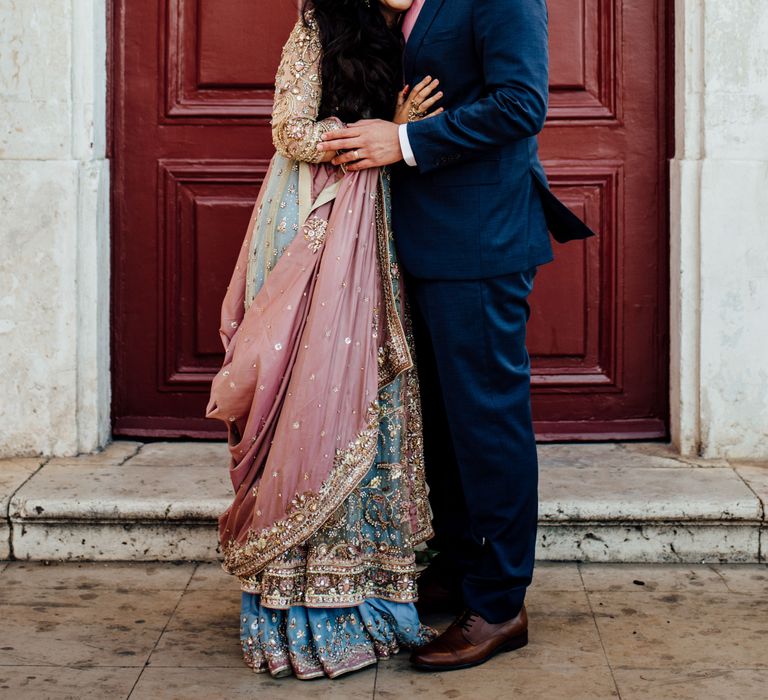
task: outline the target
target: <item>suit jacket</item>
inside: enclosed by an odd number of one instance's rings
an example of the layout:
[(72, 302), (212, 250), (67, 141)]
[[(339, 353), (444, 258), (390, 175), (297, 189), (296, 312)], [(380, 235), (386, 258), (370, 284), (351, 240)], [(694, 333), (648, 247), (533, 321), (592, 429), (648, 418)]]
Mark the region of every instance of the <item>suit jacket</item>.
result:
[(550, 192), (539, 158), (536, 136), (544, 126), (548, 100), (548, 21), (545, 0), (426, 0), (407, 44), (404, 63), (405, 83), (413, 85), (428, 74), (441, 80), (443, 115), (407, 125), (409, 140), (417, 162), (416, 168), (400, 163), (392, 169), (393, 203), (393, 228), (403, 266), (416, 277), (447, 279), (477, 279), (522, 271), (552, 260), (548, 229), (559, 242), (591, 236), (592, 232)]

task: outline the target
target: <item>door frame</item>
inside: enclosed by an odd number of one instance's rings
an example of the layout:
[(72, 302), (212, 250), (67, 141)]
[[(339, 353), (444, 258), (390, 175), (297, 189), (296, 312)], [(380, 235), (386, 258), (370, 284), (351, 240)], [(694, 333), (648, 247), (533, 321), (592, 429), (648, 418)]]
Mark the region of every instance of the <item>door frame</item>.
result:
[[(606, 432), (598, 437), (591, 432), (562, 434), (553, 429), (546, 429), (538, 436), (540, 441), (608, 441), (612, 439), (663, 439), (670, 436), (685, 449), (691, 449), (691, 440), (684, 437), (692, 431), (684, 427), (694, 420), (690, 414), (682, 415), (676, 408), (682, 401), (684, 385), (680, 378), (683, 373), (682, 344), (671, 342), (678, 332), (671, 333), (670, 320), (681, 303), (681, 298), (689, 293), (680, 284), (680, 280), (670, 277), (670, 259), (675, 266), (674, 254), (682, 247), (672, 237), (679, 232), (671, 213), (680, 210), (683, 194), (671, 180), (668, 162), (675, 157), (675, 129), (680, 120), (676, 115), (681, 90), (679, 77), (681, 65), (685, 68), (684, 59), (675, 50), (681, 29), (675, 17), (687, 11), (683, 0), (658, 0), (661, 9), (657, 17), (657, 28), (659, 65), (658, 76), (660, 82), (657, 92), (660, 102), (657, 112), (660, 132), (658, 161), (659, 167), (660, 202), (657, 225), (665, 237), (666, 245), (660, 246), (657, 263), (658, 295), (661, 305), (659, 311), (658, 353), (665, 371), (658, 372), (659, 391), (666, 398), (661, 421), (639, 421), (635, 429), (624, 430), (614, 436)], [(119, 230), (119, 208), (114, 204), (122, 194), (117, 176), (118, 152), (115, 146), (116, 122), (122, 113), (118, 102), (122, 91), (114, 89), (120, 78), (123, 56), (121, 17), (116, 10), (124, 0), (103, 0), (107, 6), (107, 151), (112, 173), (110, 193), (111, 271), (116, 270), (121, 261), (120, 243), (114, 233)], [(114, 358), (116, 345), (120, 340), (116, 333), (121, 294), (118, 275), (111, 274), (110, 347)], [(168, 425), (149, 430), (115, 429), (113, 423), (113, 435), (130, 434), (150, 438), (178, 437), (179, 432)], [(110, 383), (115, 375), (110, 370)], [(186, 432), (191, 437), (202, 437)]]

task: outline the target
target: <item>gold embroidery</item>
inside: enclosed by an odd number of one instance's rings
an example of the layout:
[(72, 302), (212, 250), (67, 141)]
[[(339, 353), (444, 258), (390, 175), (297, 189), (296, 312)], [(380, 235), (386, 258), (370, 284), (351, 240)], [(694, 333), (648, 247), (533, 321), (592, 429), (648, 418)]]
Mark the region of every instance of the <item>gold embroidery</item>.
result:
[(369, 611), (365, 618), (359, 610), (338, 611), (328, 614), (324, 622), (310, 621), (307, 615), (297, 615), (292, 612), (271, 610), (260, 607), (254, 610), (245, 610), (241, 618), (241, 644), (246, 664), (257, 673), (269, 672), (274, 678), (292, 674), (304, 680), (325, 676), (332, 678), (360, 669), (399, 652), (401, 646), (416, 648), (424, 645), (436, 636), (436, 631), (422, 625), (402, 625), (390, 613)]
[(224, 569), (239, 577), (250, 576), (264, 568), (266, 564), (306, 539), (322, 525), (356, 487), (370, 467), (376, 452), (380, 414), (376, 402), (368, 409), (367, 426), (347, 448), (337, 452), (331, 474), (317, 493), (298, 494), (290, 504), (285, 518), (267, 529), (260, 531), (251, 531), (243, 544), (233, 541), (223, 543)]
[(304, 239), (308, 242), (308, 246), (313, 253), (317, 253), (322, 247), (325, 241), (329, 221), (315, 216), (309, 219), (304, 226)]
[(414, 365), (397, 307), (392, 285), (391, 268), (392, 263), (390, 245), (391, 238), (384, 203), (383, 184), (380, 183), (377, 194), (375, 212), (380, 276), (383, 288), (385, 335), (385, 341), (379, 349), (379, 385), (384, 386)]
[[(410, 517), (412, 526), (411, 547), (433, 538), (434, 534), (432, 527), (424, 460), (422, 409), (417, 369), (417, 358), (414, 353), (414, 341), (410, 314), (407, 297), (403, 296), (402, 283), (394, 253), (395, 247), (385, 199), (389, 191), (390, 172), (385, 168), (382, 173), (376, 209), (378, 243), (382, 278), (389, 271), (389, 279), (384, 282), (384, 297), (388, 325), (391, 330), (388, 354), (391, 363), (389, 368), (390, 372), (407, 364), (409, 368), (404, 375), (403, 402), (406, 417), (404, 450), (401, 459), (408, 475), (410, 491), (408, 495), (411, 511), (404, 517)], [(380, 376), (380, 383), (388, 378)], [(386, 369), (387, 361), (386, 356), (383, 364)]]
[(259, 594), (261, 603), (269, 608), (286, 609), (297, 604), (307, 607), (349, 607), (358, 605), (368, 598), (375, 597), (403, 603), (414, 602), (416, 598), (416, 565), (413, 555), (403, 556), (399, 547), (386, 548), (376, 560), (362, 558), (354, 547), (340, 545), (323, 556), (315, 552), (309, 553), (299, 548), (290, 551), (271, 564), (263, 571), (252, 577), (240, 577), (242, 591)]
[[(429, 503), (424, 460), (423, 428), (420, 390), (416, 366), (406, 374), (405, 403), (408, 417), (405, 438), (405, 453), (408, 467), (407, 471), (410, 489), (409, 499), (413, 510), (410, 514), (413, 531), (410, 545), (415, 546), (434, 537), (431, 509)], [(407, 337), (411, 346), (413, 341), (407, 309), (405, 312)]]
[(317, 163), (321, 161), (324, 155), (316, 150), (324, 133), (342, 128), (342, 124), (336, 117), (317, 121), (321, 97), (320, 63), (322, 48), (318, 26), (311, 12), (307, 14), (307, 26), (301, 19), (295, 26), (283, 50), (281, 61), (275, 81), (276, 88), (272, 120), (273, 143), (278, 152), (290, 160)]

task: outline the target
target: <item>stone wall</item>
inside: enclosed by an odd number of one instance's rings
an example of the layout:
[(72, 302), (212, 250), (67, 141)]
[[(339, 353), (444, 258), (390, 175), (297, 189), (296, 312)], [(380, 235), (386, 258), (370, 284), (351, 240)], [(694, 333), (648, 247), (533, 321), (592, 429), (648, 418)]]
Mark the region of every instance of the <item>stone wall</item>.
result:
[(763, 0), (678, 0), (676, 19), (676, 157), (672, 164), (671, 254), (672, 296), (671, 408), (673, 436), (681, 452), (712, 457), (768, 458), (768, 3)]
[(0, 368), (0, 456), (27, 454), (70, 454), (99, 448), (109, 437), (109, 341), (108, 312), (109, 247), (108, 220), (109, 167), (105, 157), (106, 24), (104, 0), (62, 0), (38, 2), (0, 0)]

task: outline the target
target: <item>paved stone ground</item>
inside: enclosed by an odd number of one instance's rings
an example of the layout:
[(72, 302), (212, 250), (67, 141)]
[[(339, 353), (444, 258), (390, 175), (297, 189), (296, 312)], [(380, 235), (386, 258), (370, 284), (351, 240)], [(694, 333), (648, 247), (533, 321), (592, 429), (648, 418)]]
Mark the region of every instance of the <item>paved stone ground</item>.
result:
[[(438, 698), (571, 700), (617, 698), (624, 700), (747, 700), (764, 698), (768, 681), (768, 565), (693, 566), (683, 565), (540, 564), (529, 598), (531, 642), (527, 649), (495, 658), (483, 668), (437, 675), (411, 671), (405, 654), (337, 681), (276, 680), (255, 674), (242, 665), (237, 644), (238, 590), (215, 564), (80, 563), (58, 564), (0, 562), (0, 699), (51, 698), (130, 698), (134, 700), (257, 698), (261, 700)], [(431, 619), (433, 625), (445, 626), (447, 619)]]

